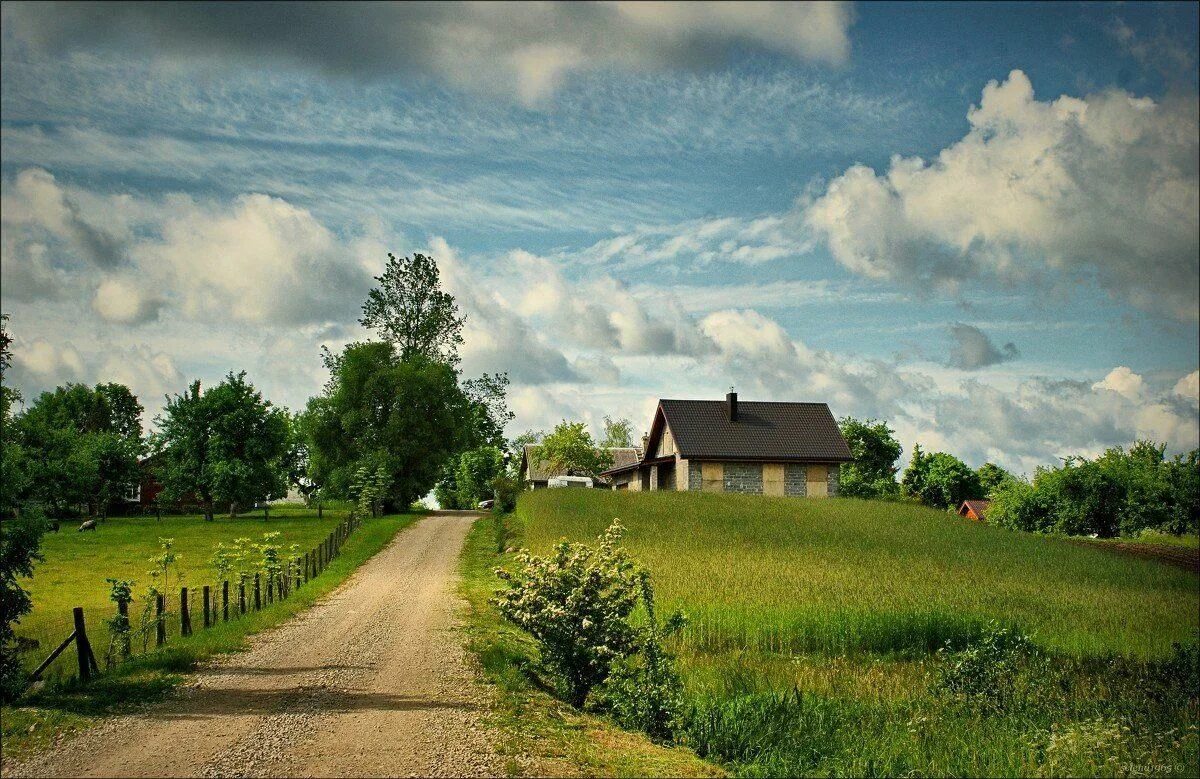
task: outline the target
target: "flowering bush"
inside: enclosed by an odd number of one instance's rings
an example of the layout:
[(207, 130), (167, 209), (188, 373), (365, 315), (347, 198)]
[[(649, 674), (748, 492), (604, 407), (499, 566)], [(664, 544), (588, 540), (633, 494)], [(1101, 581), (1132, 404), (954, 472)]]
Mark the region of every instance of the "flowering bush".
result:
[[(564, 698), (576, 708), (582, 708), (593, 688), (607, 679), (614, 664), (643, 651), (649, 642), (658, 643), (651, 602), (649, 626), (634, 626), (628, 618), (649, 590), (647, 574), (636, 566), (619, 543), (625, 529), (615, 520), (594, 546), (562, 541), (549, 557), (537, 557), (523, 549), (518, 555), (519, 571), (496, 571), (507, 586), (494, 601), (503, 616), (528, 632), (538, 641), (543, 661), (556, 678)], [(653, 658), (660, 665), (662, 658)]]

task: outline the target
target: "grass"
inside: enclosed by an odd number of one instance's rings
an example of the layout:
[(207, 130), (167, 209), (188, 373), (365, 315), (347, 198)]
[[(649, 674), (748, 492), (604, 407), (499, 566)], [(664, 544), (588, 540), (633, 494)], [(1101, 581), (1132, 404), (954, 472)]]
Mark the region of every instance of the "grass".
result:
[(489, 601), (498, 585), (494, 570), (499, 561), (491, 516), (478, 520), (470, 531), (461, 558), (461, 591), (468, 605), (468, 645), (479, 660), (485, 676), (497, 686), (499, 707), (492, 713), (493, 723), (504, 738), (497, 748), (506, 759), (506, 771), (509, 775), (540, 776), (717, 776), (723, 773), (718, 767), (697, 758), (690, 750), (657, 746), (639, 734), (625, 732), (604, 719), (579, 712), (551, 697), (539, 684), (531, 666), (534, 649), (529, 639), (503, 620)]
[[(149, 582), (150, 558), (159, 553), (159, 538), (173, 538), (178, 560), (171, 574), (167, 597), (177, 602), (180, 586), (198, 589), (206, 584), (216, 587), (217, 574), (209, 562), (216, 544), (243, 537), (259, 542), (264, 532), (280, 532), (282, 549), (296, 543), (302, 554), (319, 543), (348, 513), (344, 511), (325, 511), (319, 520), (314, 509), (274, 508), (269, 521), (264, 522), (261, 513), (233, 518), (219, 515), (210, 523), (197, 516), (129, 517), (108, 519), (95, 531), (78, 532), (65, 521), (61, 532), (45, 534), (42, 544), (43, 561), (36, 565), (33, 577), (22, 582), (32, 597), (33, 609), (17, 626), (17, 636), (38, 641), (38, 648), (25, 653), (25, 664), (31, 669), (72, 631), (72, 607), (83, 607), (89, 636), (100, 662), (108, 641), (104, 622), (116, 609), (110, 600), (108, 578), (135, 580), (134, 595), (138, 596)], [(73, 653), (67, 652), (48, 670), (44, 678), (49, 680), (74, 673)], [(136, 627), (141, 605), (136, 600), (129, 612)], [(179, 626), (172, 620), (168, 632), (175, 634)]]
[[(345, 541), (340, 554), (321, 574), (286, 599), (261, 610), (204, 631), (198, 627), (190, 638), (173, 637), (166, 647), (116, 667), (85, 686), (67, 678), (52, 681), (12, 706), (0, 709), (0, 731), (6, 760), (18, 760), (74, 732), (96, 723), (99, 718), (129, 710), (161, 698), (202, 661), (214, 655), (243, 649), (249, 636), (287, 620), (338, 586), (359, 566), (389, 543), (395, 534), (418, 518), (414, 514), (368, 519)], [(199, 563), (206, 559), (209, 544), (233, 535), (247, 535), (262, 526), (262, 519), (218, 520), (211, 524), (194, 517), (163, 518), (162, 526), (173, 527), (178, 544), (188, 543), (196, 556), (183, 560), (197, 563), (187, 571), (198, 576), (208, 570)], [(147, 566), (137, 561), (150, 556), (157, 544), (156, 521), (112, 519), (93, 538), (130, 536), (124, 542), (123, 558), (139, 572)], [(270, 527), (296, 539), (320, 540), (342, 516), (318, 521), (313, 517), (293, 517), (277, 521), (273, 512)], [(77, 580), (66, 580), (65, 587), (81, 594), (97, 574), (81, 572)], [(92, 542), (49, 538), (45, 566), (53, 565), (56, 545)], [(98, 636), (89, 623), (89, 632), (99, 655)], [(65, 554), (63, 558), (79, 561), (81, 555)]]
[[(626, 546), (652, 572), (660, 608), (682, 607), (692, 623), (672, 644), (684, 677), (687, 707), (677, 740), (738, 775), (1193, 775), (1200, 760), (1200, 733), (1193, 678), (1174, 658), (1172, 641), (1194, 641), (1200, 616), (1200, 582), (1194, 574), (1161, 564), (970, 522), (917, 506), (838, 499), (824, 501), (681, 493), (628, 494), (592, 491), (554, 490), (522, 494), (509, 543), (545, 553), (560, 537), (591, 541), (617, 516), (627, 526)], [(987, 689), (1023, 691), (1013, 702), (993, 709), (939, 687), (940, 673), (970, 653), (937, 654), (941, 645), (970, 646), (991, 623), (1013, 626), (1033, 636), (1040, 654), (1013, 664), (1016, 676), (991, 682)], [(489, 641), (481, 653), (494, 678), (520, 678), (536, 653), (516, 634), (504, 644)], [(492, 556), (489, 568), (506, 562), (510, 555)], [(989, 660), (977, 672), (986, 674), (999, 666)], [(649, 765), (645, 773), (673, 774)]]
[(626, 494), (615, 492), (539, 491), (523, 495), (518, 510), (530, 548), (544, 552), (559, 538), (594, 539), (617, 516), (627, 526), (626, 545), (653, 573), (661, 605), (682, 608), (691, 618), (685, 637), (687, 645), (713, 653), (743, 649), (783, 653), (819, 652), (834, 655), (857, 651), (924, 654), (948, 642), (962, 644), (992, 619), (1017, 625), (1047, 649), (1080, 657), (1120, 653), (1146, 658), (1165, 655), (1173, 642), (1190, 638), (1200, 623), (1197, 576), (1152, 562), (1080, 547), (1059, 539), (1012, 532), (914, 505), (837, 499), (823, 501), (691, 493)]

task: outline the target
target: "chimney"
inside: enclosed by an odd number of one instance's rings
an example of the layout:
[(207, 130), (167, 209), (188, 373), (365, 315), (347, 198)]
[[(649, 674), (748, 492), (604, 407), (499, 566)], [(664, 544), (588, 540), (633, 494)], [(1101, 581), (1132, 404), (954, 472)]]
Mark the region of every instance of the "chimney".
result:
[(734, 422), (738, 421), (738, 414), (737, 401), (738, 403), (737, 393), (731, 389), (726, 396), (726, 404), (729, 421)]
[(649, 440), (649, 436), (648, 432), (644, 432), (641, 438), (641, 447), (643, 459), (649, 456), (647, 450)]

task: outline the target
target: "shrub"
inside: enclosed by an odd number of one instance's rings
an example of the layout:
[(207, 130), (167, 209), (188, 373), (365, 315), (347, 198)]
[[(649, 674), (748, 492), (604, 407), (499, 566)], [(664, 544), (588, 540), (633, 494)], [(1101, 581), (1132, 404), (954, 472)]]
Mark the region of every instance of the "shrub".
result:
[(629, 618), (648, 590), (647, 574), (637, 567), (619, 543), (625, 529), (616, 519), (593, 546), (563, 541), (557, 544), (551, 557), (538, 557), (523, 549), (518, 555), (519, 571), (497, 570), (497, 575), (507, 584), (494, 601), (504, 617), (532, 635), (538, 643), (543, 661), (553, 676), (561, 694), (573, 707), (582, 708), (593, 688), (607, 680), (614, 664), (638, 653), (656, 639), (656, 625), (636, 627)]
[(914, 447), (912, 459), (902, 478), (901, 485), (905, 494), (917, 498), (927, 505), (937, 508), (949, 508), (958, 506), (963, 500), (981, 498), (983, 493), (978, 474), (957, 457), (943, 452), (929, 454), (923, 453), (919, 445)]
[(458, 505), (465, 509), (475, 509), (481, 501), (493, 498), (492, 481), (504, 470), (504, 454), (498, 447), (483, 446), (465, 452), (459, 457), (455, 478)]
[(509, 513), (515, 510), (517, 499), (523, 488), (523, 483), (517, 474), (508, 472), (501, 472), (490, 482), (496, 499), (492, 509), (497, 512)]
[(947, 647), (939, 651), (939, 664), (934, 685), (935, 691), (951, 698), (971, 709), (989, 713), (1002, 712), (1023, 698), (1031, 683), (1028, 677), (1040, 658), (1038, 651), (1030, 638), (1016, 630), (991, 623), (981, 636), (964, 649), (952, 651)]
[(39, 550), (45, 522), (42, 512), (28, 506), (17, 519), (3, 519), (4, 526), (0, 534), (0, 700), (10, 700), (24, 692), (25, 678), (17, 651), (14, 627), (23, 615), (29, 612), (32, 605), (28, 594), (19, 584), (19, 578), (33, 576), (33, 564), (42, 558)]

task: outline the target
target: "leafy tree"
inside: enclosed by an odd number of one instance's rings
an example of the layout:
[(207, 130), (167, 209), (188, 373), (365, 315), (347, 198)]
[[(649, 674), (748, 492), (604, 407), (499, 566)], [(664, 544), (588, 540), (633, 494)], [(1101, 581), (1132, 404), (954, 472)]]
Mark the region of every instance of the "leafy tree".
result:
[(484, 446), (464, 452), (458, 459), (455, 482), (458, 505), (462, 508), (475, 509), (482, 500), (494, 498), (492, 482), (504, 472), (504, 456), (501, 449), (491, 446)]
[(925, 454), (917, 444), (914, 448), (912, 459), (902, 478), (901, 486), (905, 494), (917, 498), (927, 505), (937, 508), (950, 508), (959, 505), (963, 500), (981, 498), (982, 492), (977, 473), (953, 455), (941, 452)]
[(362, 325), (378, 331), (383, 339), (395, 346), (400, 360), (406, 361), (416, 358), (455, 365), (459, 362), (458, 350), (463, 341), (461, 333), (464, 320), (452, 295), (440, 288), (440, 273), (434, 258), (421, 254), (399, 258), (389, 253), (385, 272), (375, 280), (380, 284), (370, 292), (363, 308)]
[(895, 477), (897, 470), (895, 463), (903, 450), (887, 422), (870, 419), (863, 421), (848, 416), (839, 421), (842, 434), (850, 449), (853, 461), (841, 467), (839, 494), (848, 497), (874, 498), (895, 495), (899, 490)]
[(21, 395), (4, 384), (11, 359), (11, 339), (6, 329), (7, 316), (0, 315), (0, 476), (3, 480), (0, 490), (0, 521), (4, 522), (0, 535), (0, 700), (9, 701), (24, 690), (25, 674), (20, 661), (14, 627), (31, 608), (31, 602), (27, 592), (20, 585), (20, 578), (32, 576), (34, 563), (42, 559), (39, 550), (45, 523), (39, 507), (35, 505), (21, 505), (29, 484), (24, 471), (24, 457), (20, 445), (12, 440), (12, 405)]
[(326, 360), (332, 375), (324, 393), (308, 402), (307, 417), (310, 475), (331, 496), (347, 496), (357, 470), (366, 463), (383, 464), (389, 476), (384, 498), (385, 504), (402, 508), (429, 492), (448, 460), (473, 442), (476, 432), (472, 424), (475, 419), (472, 403), (459, 387), (454, 369), (447, 364), (418, 357), (404, 360), (391, 342), (367, 342), (348, 345), (341, 354)]
[(599, 446), (607, 448), (628, 447), (633, 447), (633, 424), (628, 418), (612, 419), (606, 415), (603, 420), (604, 434)]
[(462, 383), (462, 392), (470, 402), (471, 420), (469, 424), (475, 445), (503, 448), (505, 444), (504, 427), (516, 416), (508, 408), (506, 399), (509, 380), (506, 373), (484, 374), (477, 378), (467, 380)]
[(1001, 467), (991, 462), (986, 462), (977, 470), (977, 474), (982, 492), (985, 497), (990, 497), (1002, 486), (1016, 479), (1013, 474)]
[(598, 449), (584, 422), (570, 422), (563, 420), (552, 431), (544, 437), (536, 451), (537, 461), (548, 465), (553, 469), (569, 475), (581, 475), (594, 477), (612, 465), (612, 457), (607, 451)]
[(245, 372), (235, 374), (231, 372), (222, 383), (202, 394), (199, 381), (194, 382), (186, 393), (169, 398), (164, 412), (157, 420), (160, 431), (158, 443), (164, 453), (159, 473), (167, 500), (179, 500), (191, 492), (202, 501), (207, 521), (212, 519), (214, 502), (237, 506), (286, 496), (289, 468), (290, 446), (289, 417), (286, 410), (273, 407), (245, 378)]
[(25, 452), (38, 452), (40, 456), (26, 460), (33, 496), (57, 514), (63, 513), (71, 506), (86, 504), (90, 516), (105, 512), (111, 502), (131, 491), (139, 480), (138, 458), (143, 449), (140, 418), (143, 408), (127, 387), (117, 384), (100, 384), (92, 388), (79, 384), (68, 384), (41, 394), (25, 412), (16, 418), (14, 426)]

